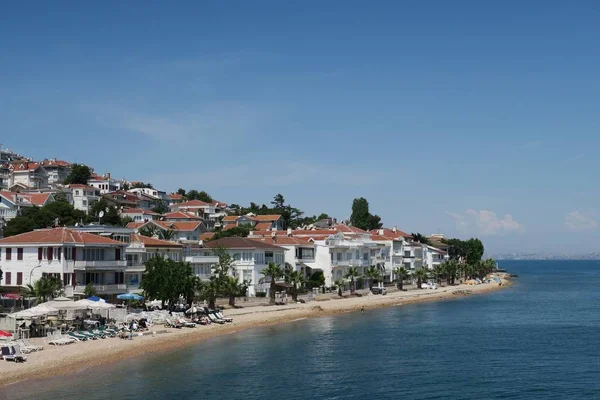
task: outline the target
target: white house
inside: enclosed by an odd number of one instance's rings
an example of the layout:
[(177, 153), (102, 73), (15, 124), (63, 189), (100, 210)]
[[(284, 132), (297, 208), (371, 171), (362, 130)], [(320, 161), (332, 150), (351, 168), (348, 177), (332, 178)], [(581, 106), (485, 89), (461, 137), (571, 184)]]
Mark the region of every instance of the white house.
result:
[(16, 187), (28, 189), (44, 189), (49, 187), (48, 180), (48, 175), (43, 166), (38, 163), (26, 161), (22, 162), (12, 162), (9, 167), (11, 175), (9, 188)]
[(111, 174), (108, 173), (102, 176), (95, 174), (94, 173), (88, 181), (88, 185), (95, 188), (99, 190), (101, 194), (104, 194), (121, 190), (122, 186), (121, 182), (117, 180), (111, 178)]
[(35, 206), (41, 207), (55, 200), (52, 193), (23, 193), (25, 194), (5, 191), (0, 191), (0, 217), (6, 221), (10, 220), (20, 214), (20, 213), (23, 208)]
[[(202, 222), (198, 221), (173, 222), (165, 221), (151, 220), (147, 222), (132, 222), (127, 225), (128, 228), (134, 229), (137, 234), (143, 228), (156, 230), (158, 232), (162, 231), (164, 232), (169, 231), (173, 232), (173, 236), (168, 239), (171, 241), (194, 241), (198, 242), (200, 239), (200, 234), (206, 230)], [(159, 238), (161, 236), (159, 232), (158, 234)]]
[(401, 231), (395, 227), (391, 229), (384, 228), (371, 230), (372, 240), (385, 245), (386, 249), (384, 251), (386, 257), (385, 268), (384, 281), (389, 283), (396, 279), (393, 270), (399, 267), (404, 267), (409, 271), (414, 270), (414, 262), (415, 258), (414, 251), (410, 242), (411, 235)]
[(138, 194), (143, 194), (147, 196), (149, 196), (156, 201), (157, 200), (162, 200), (168, 202), (169, 200), (167, 196), (166, 192), (161, 191), (153, 188), (148, 188), (144, 187), (146, 188), (135, 188), (128, 190), (131, 193)]
[(40, 162), (39, 164), (45, 169), (48, 176), (48, 185), (55, 188), (56, 185), (63, 184), (66, 179), (70, 173), (72, 169), (72, 164), (68, 162), (62, 160), (52, 159), (47, 159)]
[(91, 211), (91, 208), (95, 202), (99, 201), (101, 197), (99, 189), (86, 185), (77, 184), (73, 184), (68, 186), (71, 192), (73, 203), (74, 208), (83, 211), (87, 214)]
[(83, 296), (86, 284), (92, 284), (98, 293), (109, 300), (114, 300), (114, 296), (125, 292), (125, 270), (126, 266), (125, 253), (126, 244), (98, 235), (76, 231), (68, 228), (55, 228), (38, 230), (10, 237), (0, 240), (1, 261), (4, 278), (0, 283), (5, 291), (19, 293), (22, 286), (32, 284), (43, 276), (59, 278), (63, 284), (66, 296), (71, 297)]
[(132, 208), (128, 209), (124, 209), (120, 211), (121, 217), (127, 217), (131, 218), (135, 222), (146, 222), (146, 221), (159, 219), (160, 214), (153, 212), (153, 211), (136, 208)]
[(222, 221), (223, 225), (223, 229), (228, 229), (232, 227), (243, 225), (250, 225), (254, 229), (258, 231), (265, 230), (271, 231), (272, 230), (284, 230), (282, 215), (257, 215), (250, 213), (249, 214), (240, 216), (225, 216)]
[[(248, 292), (250, 296), (255, 296), (257, 292), (266, 292), (268, 297), (269, 283), (259, 283), (262, 277), (261, 271), (266, 268), (269, 262), (273, 262), (283, 267), (285, 260), (285, 248), (268, 243), (264, 243), (259, 241), (246, 238), (236, 237), (229, 237), (207, 242), (204, 249), (197, 254), (191, 254), (188, 256), (190, 261), (200, 265), (203, 257), (213, 257), (207, 260), (204, 267), (209, 267), (215, 263), (215, 256), (214, 249), (220, 247), (226, 248), (229, 253), (234, 259), (234, 276), (240, 280), (247, 280), (251, 282)], [(206, 270), (202, 270), (204, 275), (199, 275), (201, 278), (206, 276)]]

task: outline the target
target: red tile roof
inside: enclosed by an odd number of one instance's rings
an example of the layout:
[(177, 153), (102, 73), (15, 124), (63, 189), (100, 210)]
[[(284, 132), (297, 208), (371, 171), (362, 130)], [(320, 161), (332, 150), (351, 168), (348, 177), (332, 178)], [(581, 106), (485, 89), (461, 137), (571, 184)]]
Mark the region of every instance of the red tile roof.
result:
[(137, 234), (131, 235), (131, 242), (136, 242), (143, 243), (145, 247), (165, 247), (182, 248), (183, 246), (179, 244), (173, 242), (156, 239)]
[(40, 162), (40, 165), (45, 166), (57, 166), (68, 167), (72, 165), (72, 164), (66, 161), (60, 160), (45, 160)]
[(200, 235), (200, 240), (205, 241), (212, 239), (213, 236), (214, 238), (215, 233), (213, 232), (206, 232), (201, 234)]
[(201, 222), (191, 221), (172, 221), (174, 222), (168, 221), (158, 221), (154, 220), (147, 223), (152, 223), (157, 225), (165, 229), (177, 231), (193, 231), (197, 229), (201, 224)]
[(137, 229), (146, 224), (146, 222), (129, 222), (126, 227), (130, 229)]
[(254, 217), (251, 218), (255, 220), (258, 221), (276, 221), (282, 218), (281, 215), (257, 215)]
[(257, 249), (255, 248), (274, 250), (286, 250), (281, 247), (272, 244), (246, 238), (238, 237), (226, 237), (228, 238), (223, 238), (206, 242), (205, 246), (211, 248), (221, 247), (239, 249)]
[(211, 206), (211, 204), (198, 200), (192, 200), (177, 204), (175, 204), (171, 205), (172, 208), (176, 208), (195, 207), (204, 207)]
[(22, 196), (26, 198), (33, 204), (40, 207), (46, 204), (51, 195), (50, 193), (35, 193), (33, 194), (23, 194)]
[(201, 220), (201, 218), (191, 213), (187, 213), (182, 211), (177, 211), (175, 212), (171, 212), (163, 215), (164, 218), (169, 219), (190, 219)]
[[(393, 240), (399, 238), (409, 238), (413, 237), (409, 234), (399, 230), (393, 231), (393, 229), (385, 228), (380, 229), (383, 231), (383, 236), (385, 236), (391, 239), (387, 239), (389, 240)], [(374, 229), (369, 232), (375, 235), (379, 235), (380, 230), (376, 229)]]
[(117, 241), (101, 236), (89, 233), (80, 232), (66, 228), (53, 228), (51, 229), (42, 229), (13, 236), (0, 240), (0, 246), (10, 244), (97, 244), (108, 245), (125, 246), (125, 243)]
[(69, 184), (71, 185), (66, 185), (70, 188), (80, 188), (87, 189), (100, 190), (98, 189), (88, 185), (78, 184)]
[(149, 210), (140, 209), (136, 208), (127, 208), (129, 209), (125, 209), (121, 210), (121, 214), (135, 214), (154, 215), (161, 215), (157, 213)]
[(182, 200), (183, 198), (183, 196), (177, 193), (170, 193), (172, 194), (168, 194), (167, 197), (173, 200)]
[(275, 245), (293, 245), (312, 246), (313, 242), (308, 238), (299, 238), (283, 236), (276, 236), (274, 241), (272, 237), (255, 237), (249, 236), (248, 239), (255, 240), (264, 243), (269, 243)]
[(254, 228), (257, 230), (266, 230), (271, 227), (271, 223), (269, 222), (259, 222), (261, 223), (257, 223)]
[(237, 221), (237, 219), (241, 216), (236, 216), (230, 215), (232, 216), (225, 216), (222, 221), (225, 222), (233, 222)]

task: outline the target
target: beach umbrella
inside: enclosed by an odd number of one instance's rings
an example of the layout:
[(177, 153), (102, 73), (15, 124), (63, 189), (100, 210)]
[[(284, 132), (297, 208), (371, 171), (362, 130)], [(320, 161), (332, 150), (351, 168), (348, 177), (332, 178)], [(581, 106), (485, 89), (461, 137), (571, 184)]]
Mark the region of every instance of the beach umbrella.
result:
[(12, 333), (5, 331), (0, 331), (0, 337), (12, 337), (13, 335)]
[(106, 300), (102, 298), (96, 296), (92, 296), (86, 299), (94, 302), (106, 302)]
[(121, 294), (117, 296), (117, 299), (124, 300), (134, 300), (141, 301), (145, 298), (144, 297), (137, 294), (131, 293), (124, 293), (126, 294)]
[(112, 309), (116, 307), (115, 305), (103, 302), (96, 302), (96, 303), (89, 306), (92, 309), (98, 309), (105, 310)]
[(194, 314), (198, 312), (198, 308), (194, 307), (189, 308), (185, 313), (188, 314)]
[(40, 304), (46, 306), (58, 309), (59, 310), (78, 310), (85, 309), (86, 306), (79, 304), (72, 300), (68, 298), (64, 297), (59, 297), (50, 301)]

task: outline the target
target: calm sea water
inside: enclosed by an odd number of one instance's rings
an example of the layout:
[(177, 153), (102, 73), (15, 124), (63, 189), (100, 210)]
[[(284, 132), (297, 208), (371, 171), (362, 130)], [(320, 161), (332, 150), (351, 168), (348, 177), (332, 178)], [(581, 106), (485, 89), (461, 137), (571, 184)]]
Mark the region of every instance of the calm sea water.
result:
[(301, 321), (276, 327), (261, 328), (203, 342), (195, 346), (165, 354), (143, 356), (112, 366), (84, 371), (76, 375), (12, 386), (4, 391), (8, 399), (40, 399), (83, 398), (87, 400), (112, 399), (351, 399), (600, 399), (600, 262), (521, 261), (500, 264), (520, 276), (513, 288), (487, 295), (468, 297), (448, 301), (366, 311), (365, 315), (355, 314)]

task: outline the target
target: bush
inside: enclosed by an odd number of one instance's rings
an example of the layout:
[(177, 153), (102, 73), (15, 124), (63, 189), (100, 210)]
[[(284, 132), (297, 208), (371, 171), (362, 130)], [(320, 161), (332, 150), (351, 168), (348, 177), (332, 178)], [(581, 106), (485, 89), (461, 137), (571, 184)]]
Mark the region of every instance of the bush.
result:
[(266, 292), (257, 292), (256, 295), (256, 297), (260, 297), (262, 298), (266, 297)]

